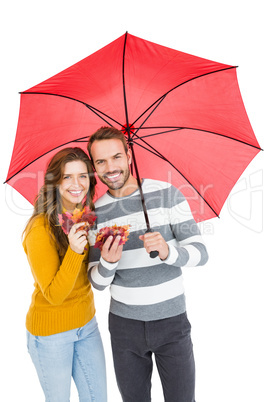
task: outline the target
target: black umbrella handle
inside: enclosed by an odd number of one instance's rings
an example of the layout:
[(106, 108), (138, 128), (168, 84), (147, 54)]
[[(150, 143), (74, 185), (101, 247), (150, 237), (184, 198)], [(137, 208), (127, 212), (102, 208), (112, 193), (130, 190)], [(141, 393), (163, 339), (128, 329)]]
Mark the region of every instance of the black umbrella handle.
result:
[[(150, 257), (152, 258), (156, 258), (159, 254), (160, 253), (156, 250), (150, 252)], [(151, 233), (154, 231), (151, 229), (146, 229), (148, 230), (144, 233)]]
[(159, 252), (155, 250), (156, 251), (151, 251), (150, 254), (151, 259), (152, 258), (156, 258), (159, 254)]

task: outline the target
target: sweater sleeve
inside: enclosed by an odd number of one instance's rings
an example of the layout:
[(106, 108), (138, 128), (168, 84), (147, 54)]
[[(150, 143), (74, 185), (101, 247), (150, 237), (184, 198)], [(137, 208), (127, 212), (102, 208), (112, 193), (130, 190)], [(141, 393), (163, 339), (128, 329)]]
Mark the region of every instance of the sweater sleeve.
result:
[(84, 258), (84, 254), (81, 255), (74, 252), (69, 246), (61, 264), (60, 261), (59, 256), (56, 248), (52, 241), (48, 232), (44, 225), (40, 224), (33, 227), (26, 236), (24, 240), (24, 247), (35, 280), (44, 296), (51, 305), (60, 305), (69, 295), (73, 288), (80, 270)]
[(208, 255), (207, 250), (202, 238), (199, 228), (192, 215), (190, 207), (187, 201), (184, 197), (178, 190), (173, 188), (173, 195), (172, 199), (178, 201), (169, 209), (171, 228), (176, 239), (175, 243), (168, 243), (169, 247), (169, 254), (167, 258), (164, 262), (167, 264), (182, 267), (192, 267), (205, 265), (208, 260)]
[(110, 263), (106, 261), (101, 257), (99, 263), (95, 262), (96, 263), (90, 263), (89, 265), (88, 272), (88, 276), (89, 280), (93, 286), (95, 288), (99, 290), (103, 290), (112, 283), (118, 264), (118, 262), (114, 263)]

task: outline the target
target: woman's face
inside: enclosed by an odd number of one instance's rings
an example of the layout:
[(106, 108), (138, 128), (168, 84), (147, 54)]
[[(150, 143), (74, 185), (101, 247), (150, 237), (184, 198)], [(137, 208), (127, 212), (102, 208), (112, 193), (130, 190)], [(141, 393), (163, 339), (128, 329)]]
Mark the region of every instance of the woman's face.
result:
[(79, 160), (66, 163), (64, 169), (63, 174), (63, 178), (59, 186), (59, 190), (63, 207), (69, 211), (73, 211), (77, 204), (81, 202), (89, 190), (90, 182), (86, 164)]

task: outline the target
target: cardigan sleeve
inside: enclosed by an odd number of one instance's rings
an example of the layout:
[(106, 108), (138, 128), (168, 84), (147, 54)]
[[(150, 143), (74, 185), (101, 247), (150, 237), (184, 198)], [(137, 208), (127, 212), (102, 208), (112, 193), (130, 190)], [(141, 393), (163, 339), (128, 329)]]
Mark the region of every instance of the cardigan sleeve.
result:
[(76, 253), (69, 247), (61, 263), (56, 247), (50, 237), (49, 233), (44, 224), (37, 224), (32, 227), (25, 237), (23, 244), (35, 281), (44, 296), (49, 303), (53, 305), (61, 305), (71, 292), (73, 288), (82, 265), (85, 255)]

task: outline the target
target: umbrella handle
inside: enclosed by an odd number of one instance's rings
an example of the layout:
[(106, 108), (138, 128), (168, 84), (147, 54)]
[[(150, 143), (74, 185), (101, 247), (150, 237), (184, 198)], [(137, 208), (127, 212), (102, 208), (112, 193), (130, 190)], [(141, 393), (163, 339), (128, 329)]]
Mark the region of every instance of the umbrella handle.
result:
[[(156, 258), (159, 254), (160, 253), (156, 250), (152, 251), (150, 253), (150, 258)], [(152, 229), (148, 229), (147, 228), (146, 233), (150, 233), (154, 231)]]
[(159, 254), (159, 252), (155, 250), (156, 251), (151, 251), (150, 254), (151, 259), (152, 258), (156, 258)]

